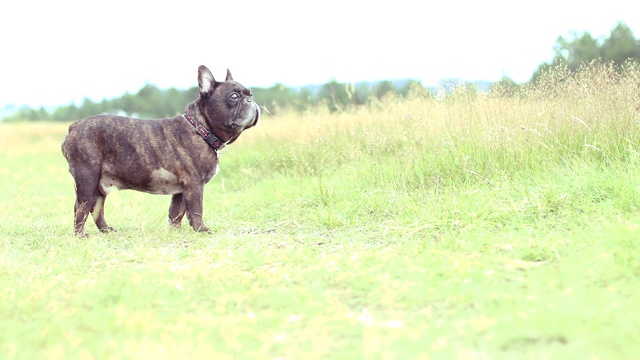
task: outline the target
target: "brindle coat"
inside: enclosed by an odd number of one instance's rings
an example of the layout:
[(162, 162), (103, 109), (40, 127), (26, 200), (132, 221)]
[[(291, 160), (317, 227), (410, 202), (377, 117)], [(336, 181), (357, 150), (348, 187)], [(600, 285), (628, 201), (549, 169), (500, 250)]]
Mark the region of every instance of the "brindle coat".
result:
[[(202, 220), (203, 206), (203, 187), (219, 170), (217, 153), (183, 116), (158, 120), (141, 120), (122, 116), (96, 115), (73, 123), (62, 145), (62, 151), (69, 164), (69, 170), (75, 182), (76, 198), (74, 209), (74, 233), (78, 236), (84, 236), (84, 224), (90, 212), (100, 232), (114, 231), (104, 220), (104, 202), (111, 188), (136, 190), (154, 194), (172, 195), (169, 211), (169, 223), (178, 228), (185, 213), (193, 229), (197, 231), (209, 231)], [(198, 68), (199, 98), (185, 106), (185, 113), (227, 145), (233, 143), (243, 131), (256, 125), (260, 116), (260, 110), (249, 90), (233, 80), (229, 70), (225, 82), (217, 82), (205, 65)]]

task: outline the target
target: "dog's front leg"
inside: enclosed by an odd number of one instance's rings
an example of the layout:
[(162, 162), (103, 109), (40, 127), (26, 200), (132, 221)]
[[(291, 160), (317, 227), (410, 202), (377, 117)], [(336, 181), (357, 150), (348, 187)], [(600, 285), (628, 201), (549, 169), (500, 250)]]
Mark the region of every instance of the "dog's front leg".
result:
[(177, 228), (181, 226), (181, 221), (185, 214), (186, 210), (186, 206), (184, 201), (184, 197), (182, 193), (172, 195), (171, 204), (169, 208), (169, 224), (173, 227)]
[(202, 232), (208, 232), (209, 230), (204, 224), (202, 219), (203, 209), (203, 186), (193, 186), (185, 191), (183, 194), (183, 199), (189, 222), (192, 227), (195, 231)]

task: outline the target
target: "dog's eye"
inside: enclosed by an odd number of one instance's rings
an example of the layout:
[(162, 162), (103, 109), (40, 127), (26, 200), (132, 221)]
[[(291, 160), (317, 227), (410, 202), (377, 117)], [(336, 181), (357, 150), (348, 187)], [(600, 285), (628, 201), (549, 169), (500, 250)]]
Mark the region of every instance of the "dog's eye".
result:
[(237, 100), (239, 98), (239, 94), (235, 92), (233, 92), (230, 96), (231, 99), (233, 100)]

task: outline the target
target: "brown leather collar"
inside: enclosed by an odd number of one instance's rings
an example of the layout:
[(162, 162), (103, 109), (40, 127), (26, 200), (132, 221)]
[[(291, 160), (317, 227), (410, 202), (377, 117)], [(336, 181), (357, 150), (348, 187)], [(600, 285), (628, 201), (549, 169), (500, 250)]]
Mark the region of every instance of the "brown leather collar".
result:
[(187, 114), (181, 115), (194, 127), (197, 133), (203, 137), (203, 138), (216, 152), (226, 146), (226, 143), (223, 142), (212, 133), (205, 128), (194, 120)]

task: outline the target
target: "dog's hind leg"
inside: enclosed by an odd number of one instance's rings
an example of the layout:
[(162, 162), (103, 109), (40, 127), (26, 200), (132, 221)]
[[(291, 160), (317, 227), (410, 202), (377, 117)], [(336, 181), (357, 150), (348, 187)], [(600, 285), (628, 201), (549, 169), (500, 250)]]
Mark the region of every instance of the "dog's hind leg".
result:
[[(101, 199), (98, 207), (98, 198), (103, 196), (99, 189), (99, 183), (100, 173), (99, 169), (93, 170), (85, 168), (80, 171), (72, 172), (76, 186), (76, 200), (74, 208), (75, 219), (74, 222), (74, 235), (81, 237), (86, 236), (84, 232), (84, 226), (90, 212), (93, 212), (97, 214), (96, 220), (102, 218), (103, 223), (105, 218), (98, 215), (103, 212), (104, 197)], [(96, 213), (95, 209), (100, 210)], [(100, 224), (97, 225), (100, 229)]]
[(87, 211), (88, 205), (87, 203), (83, 203), (77, 199), (74, 206), (74, 232), (75, 236), (80, 237), (84, 237), (88, 236), (84, 233), (84, 226), (89, 212)]
[(181, 226), (181, 221), (185, 214), (186, 210), (186, 206), (184, 202), (183, 194), (179, 193), (172, 196), (171, 204), (169, 208), (169, 224), (173, 227), (177, 228)]

